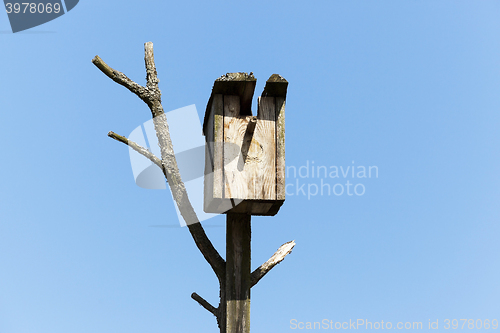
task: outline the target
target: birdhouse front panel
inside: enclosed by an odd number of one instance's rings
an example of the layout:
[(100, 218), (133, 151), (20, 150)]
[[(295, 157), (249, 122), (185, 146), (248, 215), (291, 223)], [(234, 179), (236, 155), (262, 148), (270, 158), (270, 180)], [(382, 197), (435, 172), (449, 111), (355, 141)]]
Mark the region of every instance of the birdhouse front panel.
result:
[[(275, 82), (267, 82), (263, 95), (258, 98), (257, 116), (252, 116), (250, 108), (256, 79), (245, 73), (231, 73), (216, 81), (207, 108), (204, 124), (204, 132), (206, 139), (205, 192), (204, 208), (206, 212), (213, 213), (235, 212), (256, 215), (275, 215), (285, 200), (284, 151), (284, 112), (287, 81), (280, 76), (273, 75)], [(277, 82), (284, 90), (277, 89), (279, 96), (273, 96), (273, 87)]]
[(276, 136), (274, 114), (274, 98), (264, 98), (264, 102), (259, 99), (258, 117), (240, 115), (240, 106), (239, 96), (224, 96), (224, 126), (223, 130), (224, 144), (224, 167), (223, 171), (224, 179), (224, 198), (242, 199), (271, 200), (276, 200)]

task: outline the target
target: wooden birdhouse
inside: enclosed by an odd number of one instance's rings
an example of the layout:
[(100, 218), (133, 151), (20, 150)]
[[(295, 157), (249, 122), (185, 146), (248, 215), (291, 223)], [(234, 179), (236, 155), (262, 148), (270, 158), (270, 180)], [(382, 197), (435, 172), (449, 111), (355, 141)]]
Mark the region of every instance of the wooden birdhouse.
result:
[(273, 74), (266, 83), (263, 93), (258, 99), (257, 117), (252, 115), (251, 107), (256, 81), (252, 73), (228, 73), (215, 81), (205, 114), (203, 130), (206, 140), (204, 194), (204, 210), (208, 213), (245, 213), (253, 215), (275, 215), (285, 200), (285, 102), (288, 83), (281, 75)]

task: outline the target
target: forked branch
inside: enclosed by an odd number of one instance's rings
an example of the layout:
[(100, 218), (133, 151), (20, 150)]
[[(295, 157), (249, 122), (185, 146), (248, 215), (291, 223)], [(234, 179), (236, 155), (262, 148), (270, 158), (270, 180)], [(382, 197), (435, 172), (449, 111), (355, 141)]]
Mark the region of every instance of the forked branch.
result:
[[(95, 56), (92, 62), (106, 75), (135, 94), (148, 105), (151, 111), (156, 132), (161, 152), (161, 167), (169, 183), (173, 197), (179, 209), (198, 248), (212, 268), (220, 281), (225, 278), (225, 262), (214, 247), (204, 231), (190, 202), (183, 182), (182, 181), (175, 157), (172, 143), (169, 132), (167, 120), (165, 116), (161, 102), (161, 92), (158, 87), (158, 79), (154, 60), (153, 45), (151, 42), (145, 43), (145, 61), (147, 76), (146, 75), (147, 83), (145, 88), (130, 79), (124, 74), (112, 68), (103, 61), (99, 56)], [(125, 142), (124, 137), (115, 135), (110, 137), (129, 145), (130, 141)], [(139, 150), (136, 150), (152, 160), (145, 152), (143, 147), (136, 145)], [(153, 159), (156, 165), (158, 163)]]
[(92, 59), (93, 64), (97, 67), (106, 75), (114, 81), (123, 86), (135, 94), (144, 101), (148, 98), (148, 92), (146, 88), (138, 84), (130, 79), (123, 73), (113, 69), (109, 66), (97, 55)]

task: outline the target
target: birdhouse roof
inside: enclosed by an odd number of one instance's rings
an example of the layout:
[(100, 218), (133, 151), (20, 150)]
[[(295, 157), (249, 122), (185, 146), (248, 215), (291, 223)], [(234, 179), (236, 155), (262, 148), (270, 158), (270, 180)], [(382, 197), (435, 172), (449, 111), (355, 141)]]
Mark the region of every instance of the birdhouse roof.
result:
[[(251, 106), (256, 83), (256, 79), (252, 73), (236, 72), (238, 73), (228, 73), (215, 80), (209, 101), (208, 101), (204, 119), (203, 130), (203, 135), (205, 135), (205, 130), (212, 105), (213, 97), (215, 94), (230, 95), (236, 95), (240, 97), (240, 115), (252, 115)], [(288, 83), (280, 74), (274, 74), (266, 81), (266, 85), (262, 94), (263, 97), (286, 97)]]

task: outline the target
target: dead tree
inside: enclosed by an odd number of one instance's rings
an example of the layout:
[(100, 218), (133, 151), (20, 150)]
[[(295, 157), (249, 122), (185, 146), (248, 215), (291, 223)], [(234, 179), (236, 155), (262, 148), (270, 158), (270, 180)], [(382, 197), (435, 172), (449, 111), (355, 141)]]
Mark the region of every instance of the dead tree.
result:
[[(109, 137), (128, 145), (160, 167), (168, 182), (175, 202), (181, 214), (196, 245), (218, 278), (220, 291), (220, 300), (219, 304), (216, 308), (196, 293), (192, 293), (191, 297), (207, 310), (215, 316), (221, 333), (250, 333), (250, 289), (275, 266), (283, 260), (292, 250), (295, 245), (294, 241), (287, 242), (278, 249), (269, 260), (250, 273), (250, 221), (251, 215), (234, 210), (227, 212), (227, 229), (226, 262), (219, 254), (207, 236), (190, 202), (178, 168), (166, 118), (161, 101), (161, 94), (154, 59), (152, 42), (146, 42), (145, 50), (146, 86), (142, 86), (130, 79), (124, 74), (108, 66), (99, 56), (95, 56), (92, 61), (103, 73), (114, 81), (131, 91), (147, 104), (151, 111), (161, 153), (161, 158), (155, 156), (148, 150), (129, 140), (125, 137), (112, 132), (107, 133)], [(271, 91), (274, 85), (269, 85)]]

